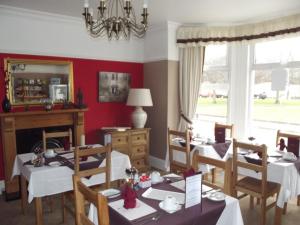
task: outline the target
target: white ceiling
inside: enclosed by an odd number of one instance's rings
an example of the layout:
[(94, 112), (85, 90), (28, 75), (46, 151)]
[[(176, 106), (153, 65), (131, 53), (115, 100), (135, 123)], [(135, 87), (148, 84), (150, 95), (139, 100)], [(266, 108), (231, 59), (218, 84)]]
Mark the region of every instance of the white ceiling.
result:
[[(300, 13), (300, 0), (148, 0), (149, 10), (150, 15), (149, 19), (151, 24), (161, 23), (165, 21), (169, 21), (192, 24), (196, 23), (217, 24), (224, 24), (245, 23), (278, 17), (298, 13)], [(76, 17), (80, 17), (83, 9), (83, 0), (0, 0), (0, 4), (16, 7), (42, 11)], [(132, 0), (135, 5), (135, 10), (137, 15), (140, 13), (143, 2), (143, 0)], [(99, 0), (90, 0), (91, 4), (93, 1), (95, 6), (98, 4)]]

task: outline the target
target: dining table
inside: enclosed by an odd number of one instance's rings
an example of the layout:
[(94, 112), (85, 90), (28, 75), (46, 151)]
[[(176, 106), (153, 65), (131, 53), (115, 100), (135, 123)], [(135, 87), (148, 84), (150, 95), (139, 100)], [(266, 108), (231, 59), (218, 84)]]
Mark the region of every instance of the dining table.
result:
[[(176, 196), (180, 194), (185, 198), (185, 190), (177, 185), (172, 185), (179, 181), (170, 182), (169, 175), (165, 175), (162, 183), (154, 184), (149, 188), (142, 188), (137, 191), (137, 204), (135, 208), (131, 209), (125, 209), (123, 205), (124, 201), (121, 196), (109, 199), (109, 210), (110, 224), (113, 225), (164, 225), (168, 224), (177, 225), (229, 225), (227, 224), (236, 225), (244, 225), (238, 200), (227, 195), (220, 201), (216, 201), (208, 198), (208, 192), (218, 191), (216, 190), (202, 188), (202, 199), (200, 203), (186, 209), (184, 202), (180, 202), (182, 208), (174, 212), (169, 212), (162, 209), (161, 205), (162, 201), (156, 196), (150, 197), (149, 190), (170, 191)], [(95, 206), (91, 203), (89, 211), (89, 219), (96, 225), (98, 225), (97, 210)], [(145, 215), (145, 205), (153, 209), (148, 213), (150, 214)], [(129, 217), (135, 215), (139, 215), (133, 219)], [(186, 181), (182, 180), (180, 181), (184, 182)]]
[[(286, 153), (278, 150), (274, 147), (268, 147), (268, 159), (267, 176), (267, 180), (273, 182), (280, 184), (281, 188), (276, 202), (277, 210), (282, 210), (285, 203), (292, 199), (297, 197), (300, 193), (300, 170), (297, 166), (297, 162), (294, 162), (284, 159), (283, 156)], [(220, 153), (220, 148), (215, 148), (215, 143), (212, 141), (207, 142), (202, 139), (195, 139), (191, 141), (191, 154), (190, 158), (192, 159), (193, 154), (197, 154), (225, 161), (233, 156), (233, 145), (232, 140), (227, 140), (232, 142), (228, 145), (227, 152), (221, 151)], [(259, 173), (245, 169), (240, 169), (239, 174), (246, 176), (250, 176), (254, 178), (261, 179), (261, 173)], [(257, 159), (259, 156), (255, 153), (246, 151), (246, 152), (241, 151), (238, 155), (242, 160), (247, 161), (246, 159), (247, 157)], [(174, 150), (173, 155), (174, 159), (180, 162), (185, 161), (185, 155), (181, 152), (175, 152)], [(205, 172), (211, 169), (211, 167), (201, 165), (200, 170)], [(181, 141), (175, 139), (173, 142), (178, 145), (183, 144), (179, 142)], [(169, 164), (169, 160), (167, 160), (165, 165), (167, 169)]]
[[(26, 205), (34, 200), (36, 209), (36, 225), (43, 225), (43, 220), (42, 197), (49, 196), (66, 192), (73, 190), (73, 182), (72, 177), (74, 173), (74, 149), (67, 151), (60, 151), (56, 153), (62, 161), (58, 164), (51, 164), (51, 163), (36, 167), (31, 162), (35, 154), (33, 153), (18, 154), (15, 158), (12, 177), (20, 175), (21, 179), (22, 209), (26, 209)], [(113, 150), (111, 153), (111, 171), (110, 175), (111, 181), (121, 180), (127, 177), (125, 170), (131, 167), (131, 164), (128, 155)], [(81, 180), (88, 186), (100, 184), (105, 182), (105, 174), (97, 174), (85, 179)], [(97, 165), (102, 168), (107, 163), (105, 158), (101, 159), (90, 157), (84, 162), (82, 162), (82, 166), (95, 163), (97, 160), (101, 160)], [(93, 145), (90, 147), (98, 147), (103, 145)]]

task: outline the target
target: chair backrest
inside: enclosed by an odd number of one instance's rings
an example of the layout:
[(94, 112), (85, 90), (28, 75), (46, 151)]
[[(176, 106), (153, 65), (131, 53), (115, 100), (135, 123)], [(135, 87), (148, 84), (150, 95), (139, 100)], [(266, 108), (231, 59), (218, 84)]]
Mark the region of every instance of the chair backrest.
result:
[(100, 193), (92, 190), (92, 189), (88, 187), (80, 181), (80, 176), (79, 176), (75, 174), (73, 176), (74, 192), (75, 202), (75, 206), (77, 221), (77, 225), (91, 225), (95, 224), (91, 222), (85, 212), (85, 208), (86, 202), (92, 203), (97, 208), (98, 218), (98, 225), (109, 225), (109, 211), (108, 207), (107, 198)]
[(45, 132), (47, 131), (43, 130), (43, 150), (46, 151), (47, 147), (47, 139), (50, 138), (63, 138), (68, 137), (69, 145), (69, 149), (71, 149), (72, 145), (72, 129), (70, 128), (66, 131), (50, 132)]
[[(234, 125), (232, 124), (225, 124), (217, 123), (216, 121), (215, 126), (215, 137), (217, 142), (225, 142), (226, 137), (226, 133), (228, 133), (225, 131), (229, 131), (230, 132), (230, 136), (228, 137), (233, 138), (234, 134)], [(217, 141), (221, 139), (223, 141)]]
[(276, 142), (276, 146), (280, 143), (280, 139), (283, 138), (283, 139), (287, 139), (286, 148), (287, 146), (287, 151), (293, 152), (296, 156), (299, 156), (300, 153), (299, 150), (300, 134), (288, 132), (283, 132), (285, 131), (278, 130), (277, 133)]
[(215, 189), (220, 189), (226, 194), (231, 195), (231, 179), (232, 163), (232, 159), (230, 158), (225, 161), (215, 159), (200, 155), (195, 153), (196, 154), (193, 154), (192, 164), (193, 168), (195, 171), (199, 171), (199, 167), (201, 164), (215, 166), (213, 167), (221, 168), (224, 172), (224, 180), (222, 185), (218, 185), (217, 183), (213, 183), (207, 180), (203, 180), (203, 184), (204, 184), (211, 187)]
[[(109, 145), (98, 147), (93, 147), (83, 148), (79, 146), (78, 145), (75, 149), (75, 162), (74, 167), (75, 175), (76, 175), (81, 178), (82, 177), (89, 177), (98, 174), (104, 173), (105, 175), (105, 184), (106, 188), (110, 188), (110, 182), (111, 162), (111, 144), (107, 144)], [(80, 169), (80, 163), (82, 159), (86, 158), (88, 161), (88, 157), (94, 157), (96, 158), (101, 157), (105, 157), (106, 162), (104, 166), (89, 169), (83, 170)]]
[[(175, 131), (168, 128), (168, 140), (169, 154), (169, 158), (171, 171), (176, 172), (173, 170), (178, 170), (182, 172), (190, 168), (190, 137), (188, 129), (184, 132)], [(174, 151), (176, 151), (184, 153), (186, 159), (184, 163), (176, 160), (174, 160)], [(179, 138), (183, 141), (183, 145), (181, 146), (177, 144), (174, 143), (174, 138)]]
[[(233, 188), (244, 193), (246, 193), (250, 191), (244, 187), (239, 187), (237, 184), (239, 180), (238, 171), (239, 168), (242, 168), (254, 171), (257, 173), (261, 173), (261, 192), (259, 193), (251, 193), (251, 195), (257, 196), (263, 196), (266, 194), (267, 182), (267, 146), (263, 144), (264, 145), (256, 145), (248, 143), (242, 142), (238, 142), (235, 138), (233, 141)], [(250, 151), (257, 152), (260, 156), (261, 154), (261, 159), (255, 160), (250, 160), (246, 161), (243, 156), (238, 154), (238, 149), (247, 150), (252, 150)]]

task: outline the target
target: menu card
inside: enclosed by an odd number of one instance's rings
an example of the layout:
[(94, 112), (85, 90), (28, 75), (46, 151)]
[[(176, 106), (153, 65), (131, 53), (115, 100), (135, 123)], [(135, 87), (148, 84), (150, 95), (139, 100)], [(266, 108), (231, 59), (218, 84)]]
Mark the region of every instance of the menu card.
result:
[(195, 174), (197, 175), (190, 176), (186, 178), (186, 188), (185, 190), (186, 192), (185, 197), (186, 195), (185, 204), (185, 208), (188, 208), (201, 203), (201, 199), (202, 192), (201, 194), (202, 182), (202, 174)]

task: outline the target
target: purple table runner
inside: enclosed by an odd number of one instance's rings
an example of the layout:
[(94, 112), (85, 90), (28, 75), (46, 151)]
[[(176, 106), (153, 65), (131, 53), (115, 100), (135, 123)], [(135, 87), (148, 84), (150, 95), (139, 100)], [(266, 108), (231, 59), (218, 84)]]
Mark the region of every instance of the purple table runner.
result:
[(228, 150), (231, 144), (231, 143), (230, 139), (229, 141), (227, 141), (224, 143), (218, 143), (212, 144), (212, 146), (222, 159), (224, 157)]
[(294, 162), (294, 164), (299, 174), (300, 174), (300, 156), (297, 161)]
[[(185, 209), (183, 205), (181, 210), (171, 214), (167, 213), (158, 207), (159, 201), (151, 199), (144, 198), (140, 195), (148, 189), (142, 189), (138, 191), (138, 198), (145, 203), (157, 210), (157, 212), (151, 215), (146, 216), (138, 219), (134, 221), (130, 221), (121, 215), (116, 211), (110, 208), (110, 220), (111, 225), (141, 225), (145, 224), (150, 225), (209, 225), (216, 225), (216, 224), (224, 209), (226, 205), (225, 201), (219, 202), (214, 202), (207, 199), (202, 199), (202, 208), (201, 204)], [(182, 192), (182, 191), (164, 182), (163, 184), (153, 185), (154, 188), (171, 191)], [(159, 215), (159, 219), (156, 221), (152, 221), (151, 218), (156, 215)], [(120, 199), (120, 198), (112, 200), (114, 201)]]
[[(186, 145), (186, 142), (184, 141), (179, 141), (180, 145), (183, 147), (187, 146)], [(190, 151), (192, 151), (194, 149), (195, 145), (190, 143)]]
[[(74, 162), (71, 162), (70, 159), (67, 159), (62, 156), (65, 154), (71, 153), (71, 151), (67, 151), (69, 152), (61, 153), (57, 154), (55, 157), (51, 158), (45, 158), (44, 157), (45, 161), (44, 165), (48, 166), (51, 162), (57, 161), (61, 163), (61, 166), (66, 166), (73, 170), (74, 170)], [(104, 157), (102, 156), (92, 156), (98, 160), (94, 161), (82, 163), (78, 166), (80, 166), (80, 170), (86, 170), (94, 168), (98, 168), (104, 159)], [(23, 164), (24, 165), (33, 165), (31, 161), (31, 160), (28, 161)]]
[(295, 161), (291, 161), (282, 159), (280, 162), (293, 163), (299, 174), (300, 176), (300, 157)]

